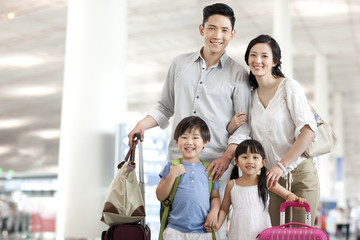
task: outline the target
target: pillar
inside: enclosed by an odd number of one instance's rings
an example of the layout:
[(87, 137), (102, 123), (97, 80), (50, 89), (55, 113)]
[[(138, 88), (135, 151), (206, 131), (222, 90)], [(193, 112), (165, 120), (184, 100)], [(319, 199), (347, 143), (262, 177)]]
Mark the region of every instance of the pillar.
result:
[(344, 152), (344, 121), (343, 114), (344, 116), (343, 109), (343, 101), (341, 93), (336, 92), (332, 100), (333, 112), (332, 116), (333, 121), (330, 122), (333, 128), (338, 140), (337, 145), (333, 153), (335, 161), (335, 190), (332, 194), (336, 196), (338, 204), (343, 207), (346, 207), (346, 190), (344, 182), (344, 158), (343, 160)]
[[(329, 108), (329, 98), (327, 66), (326, 56), (318, 52), (315, 57), (314, 68), (314, 79), (315, 83), (314, 100), (314, 106), (320, 115), (325, 121), (329, 122), (330, 118), (329, 117), (330, 113)], [(328, 198), (333, 196), (335, 183), (334, 178), (335, 172), (335, 165), (333, 159), (331, 159), (329, 154), (328, 154), (317, 157), (318, 165), (318, 169), (320, 184), (320, 194), (322, 198)]]
[(114, 143), (114, 135), (116, 126), (120, 123), (126, 111), (125, 79), (126, 43), (126, 1), (110, 0), (106, 1), (98, 0), (79, 0), (69, 1), (68, 10), (63, 91), (61, 125), (61, 134), (59, 156), (58, 191), (57, 195), (58, 205), (56, 231), (57, 239), (92, 239), (101, 237), (101, 231), (108, 227), (100, 221), (106, 190), (113, 177)]
[(282, 54), (282, 71), (286, 77), (293, 77), (293, 67), (292, 44), (292, 34), (291, 27), (292, 29), (291, 20), (289, 2), (289, 0), (274, 0), (274, 12), (273, 17), (274, 15), (273, 30), (273, 38), (277, 41), (280, 46)]

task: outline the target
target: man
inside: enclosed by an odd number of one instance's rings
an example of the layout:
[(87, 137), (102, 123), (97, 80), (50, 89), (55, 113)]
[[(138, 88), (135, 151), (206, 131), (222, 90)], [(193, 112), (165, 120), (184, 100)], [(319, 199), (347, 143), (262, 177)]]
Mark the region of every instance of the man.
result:
[[(210, 162), (207, 172), (213, 167), (210, 177), (215, 176), (214, 180), (219, 180), (221, 198), (230, 174), (230, 170), (223, 176), (233, 158), (235, 149), (239, 143), (248, 138), (251, 131), (247, 122), (240, 127), (229, 137), (226, 127), (234, 114), (239, 113), (244, 114), (249, 112), (250, 90), (247, 71), (227, 55), (225, 49), (235, 34), (234, 26), (235, 20), (233, 10), (225, 4), (217, 3), (203, 8), (203, 22), (199, 27), (199, 31), (204, 40), (204, 45), (200, 51), (181, 55), (175, 58), (169, 70), (157, 108), (139, 122), (129, 134), (129, 146), (136, 132), (140, 132), (143, 141), (145, 130), (158, 126), (165, 129), (169, 124), (169, 118), (174, 117), (172, 126), (175, 126), (184, 118), (192, 115), (201, 117), (209, 126), (212, 138), (210, 142), (200, 155), (201, 159)], [(179, 150), (172, 138), (169, 145), (168, 160), (175, 159), (181, 157)], [(173, 127), (171, 137), (174, 131)]]

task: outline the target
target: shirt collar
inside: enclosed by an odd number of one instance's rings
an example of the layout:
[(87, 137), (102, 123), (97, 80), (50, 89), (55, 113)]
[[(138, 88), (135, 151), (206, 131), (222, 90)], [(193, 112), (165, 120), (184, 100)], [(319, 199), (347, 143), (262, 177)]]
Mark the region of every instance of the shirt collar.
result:
[[(229, 58), (226, 52), (226, 50), (219, 60), (219, 62), (214, 66), (217, 67), (222, 68), (225, 64), (228, 58)], [(201, 55), (201, 53), (202, 47), (199, 51), (195, 52), (195, 54), (193, 56), (192, 61), (197, 61), (201, 59), (204, 61), (205, 61)]]

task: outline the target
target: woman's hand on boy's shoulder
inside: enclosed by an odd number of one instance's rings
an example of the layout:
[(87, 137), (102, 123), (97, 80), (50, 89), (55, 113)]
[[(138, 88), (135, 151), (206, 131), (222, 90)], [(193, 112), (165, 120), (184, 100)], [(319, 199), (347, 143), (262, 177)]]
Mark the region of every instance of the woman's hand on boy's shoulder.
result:
[(170, 170), (169, 174), (170, 174), (175, 178), (185, 173), (185, 168), (183, 164), (181, 164), (174, 166), (170, 166)]

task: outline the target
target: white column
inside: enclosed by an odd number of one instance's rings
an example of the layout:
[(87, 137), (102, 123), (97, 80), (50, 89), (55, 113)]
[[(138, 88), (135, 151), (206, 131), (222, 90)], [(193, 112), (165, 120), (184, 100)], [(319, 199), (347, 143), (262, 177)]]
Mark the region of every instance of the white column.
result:
[(346, 207), (346, 186), (344, 183), (344, 166), (343, 162), (344, 150), (344, 137), (343, 133), (344, 129), (343, 107), (343, 102), (341, 93), (337, 92), (332, 99), (333, 112), (332, 117), (333, 121), (330, 122), (333, 128), (338, 140), (337, 145), (334, 151), (333, 155), (335, 159), (335, 173), (333, 176), (333, 180), (335, 177), (335, 191), (332, 193), (337, 197), (337, 201), (339, 206)]
[(282, 71), (286, 77), (293, 77), (293, 67), (292, 44), (292, 31), (291, 18), (290, 13), (289, 0), (274, 0), (274, 9), (273, 38), (276, 40), (280, 46), (282, 54)]
[(126, 19), (126, 1), (108, 0), (78, 0), (76, 1), (69, 1), (68, 14), (63, 95), (61, 125), (61, 133), (59, 159), (59, 179), (57, 225), (56, 233), (58, 239), (92, 239), (101, 237), (101, 231), (107, 228), (100, 220), (106, 190), (113, 176), (114, 140), (114, 134), (116, 126), (122, 119), (126, 110), (125, 80)]
[[(328, 83), (327, 66), (326, 57), (322, 54), (318, 53), (315, 57), (314, 68), (315, 87), (314, 94), (314, 99), (315, 101), (314, 106), (320, 115), (325, 121), (329, 121), (329, 104)], [(320, 184), (321, 196), (327, 198), (333, 196), (335, 183), (334, 179), (335, 173), (335, 165), (333, 159), (331, 159), (329, 154), (318, 157), (318, 169)]]

